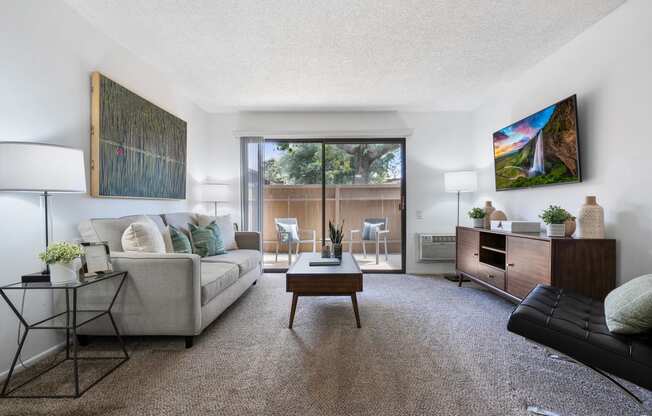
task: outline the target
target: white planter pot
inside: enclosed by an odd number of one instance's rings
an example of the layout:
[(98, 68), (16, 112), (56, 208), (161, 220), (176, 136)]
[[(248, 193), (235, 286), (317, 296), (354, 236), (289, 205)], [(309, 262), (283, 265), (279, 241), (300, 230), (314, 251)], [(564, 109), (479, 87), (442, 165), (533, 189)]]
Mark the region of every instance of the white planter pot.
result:
[(547, 224), (547, 236), (550, 237), (565, 237), (565, 235), (566, 227), (564, 223), (560, 224)]
[(50, 273), (50, 282), (53, 284), (62, 284), (74, 282), (78, 281), (78, 263), (74, 261), (70, 263), (57, 263), (49, 265)]
[(476, 228), (484, 228), (484, 219), (482, 218), (474, 218), (473, 221), (473, 227)]

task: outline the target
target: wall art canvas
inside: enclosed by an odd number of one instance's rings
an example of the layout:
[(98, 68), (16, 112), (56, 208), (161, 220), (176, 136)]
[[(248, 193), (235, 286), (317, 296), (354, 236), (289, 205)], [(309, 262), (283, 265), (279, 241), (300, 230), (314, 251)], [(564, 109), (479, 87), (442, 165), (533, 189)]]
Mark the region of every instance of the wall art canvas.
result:
[(580, 182), (579, 137), (577, 123), (577, 111), (576, 96), (571, 96), (494, 133), (493, 138), (496, 190), (505, 190), (564, 183)]
[(186, 199), (186, 167), (187, 123), (99, 73), (95, 71), (92, 75), (91, 125), (91, 195), (96, 197), (158, 199)]

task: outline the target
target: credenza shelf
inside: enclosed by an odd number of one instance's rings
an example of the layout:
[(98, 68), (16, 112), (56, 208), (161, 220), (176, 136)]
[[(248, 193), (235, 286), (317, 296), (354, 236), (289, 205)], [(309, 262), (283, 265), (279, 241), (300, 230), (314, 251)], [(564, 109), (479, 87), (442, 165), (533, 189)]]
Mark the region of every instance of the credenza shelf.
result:
[(500, 249), (487, 246), (481, 246), (481, 249), (492, 251), (498, 253), (506, 254), (506, 250), (502, 250)]
[(612, 239), (593, 239), (551, 238), (542, 233), (513, 233), (466, 227), (457, 227), (457, 245), (456, 270), (461, 282), (463, 277), (467, 277), (501, 295), (513, 301), (518, 301), (525, 297), (537, 284), (541, 283), (572, 290), (590, 297), (602, 300), (615, 287), (616, 275), (616, 242)]

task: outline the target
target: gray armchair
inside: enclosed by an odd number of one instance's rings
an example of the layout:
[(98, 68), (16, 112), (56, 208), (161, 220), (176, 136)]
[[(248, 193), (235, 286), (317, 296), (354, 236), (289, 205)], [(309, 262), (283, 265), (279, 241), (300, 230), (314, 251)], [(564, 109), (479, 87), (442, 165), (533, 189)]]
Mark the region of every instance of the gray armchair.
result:
[(317, 239), (315, 230), (305, 230), (299, 229), (297, 218), (275, 218), (276, 231), (276, 244), (275, 261), (278, 262), (279, 246), (282, 244), (288, 244), (288, 264), (292, 264), (292, 246), (294, 243), (296, 254), (298, 256), (301, 243), (312, 243), (312, 251), (316, 252)]
[(350, 235), (349, 252), (352, 252), (353, 244), (355, 241), (355, 236), (359, 234), (359, 240), (362, 246), (364, 259), (367, 255), (365, 241), (375, 242), (376, 264), (379, 264), (380, 244), (382, 240), (384, 243), (385, 257), (386, 261), (389, 261), (388, 254), (387, 235), (389, 234), (388, 217), (384, 218), (367, 218), (363, 220), (362, 226), (362, 230), (351, 230)]

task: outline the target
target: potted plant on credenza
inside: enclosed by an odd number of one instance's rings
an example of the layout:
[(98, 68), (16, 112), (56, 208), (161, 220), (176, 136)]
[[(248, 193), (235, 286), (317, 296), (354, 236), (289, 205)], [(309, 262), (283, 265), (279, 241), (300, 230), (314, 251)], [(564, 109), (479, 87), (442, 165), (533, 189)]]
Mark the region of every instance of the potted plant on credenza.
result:
[(566, 221), (574, 217), (569, 212), (558, 206), (552, 205), (543, 211), (540, 217), (546, 225), (547, 233), (547, 237), (566, 237)]
[(484, 223), (485, 211), (481, 208), (477, 207), (473, 207), (468, 213), (469, 217), (473, 220), (473, 227), (476, 228), (484, 228)]

